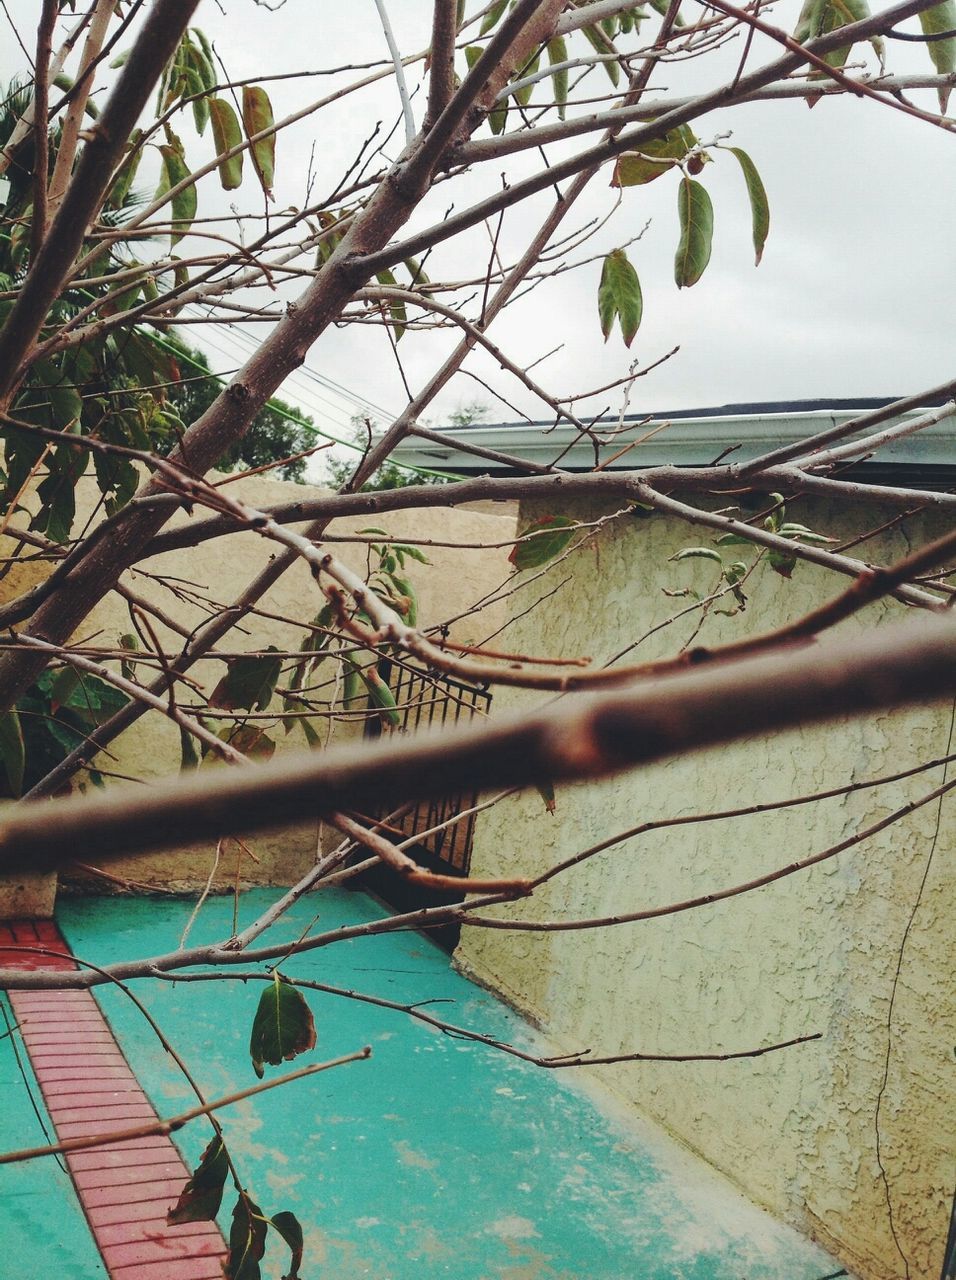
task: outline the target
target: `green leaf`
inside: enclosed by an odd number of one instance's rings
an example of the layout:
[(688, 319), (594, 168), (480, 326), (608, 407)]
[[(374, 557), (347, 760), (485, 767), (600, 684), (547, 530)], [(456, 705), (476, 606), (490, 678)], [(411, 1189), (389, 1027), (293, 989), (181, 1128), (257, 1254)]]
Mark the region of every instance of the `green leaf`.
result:
[(131, 185), (134, 179), (143, 155), (143, 147), (141, 146), (142, 130), (136, 128), (131, 134), (124, 161), (117, 174), (109, 193), (105, 206), (114, 209), (123, 207)]
[(304, 717), (297, 720), (302, 729), (310, 748), (314, 750), (321, 748), (323, 746), (321, 737), (308, 718)]
[(503, 99), (494, 106), (488, 113), (488, 119), (489, 125), (493, 134), (498, 135), (503, 133), (507, 124), (508, 105), (507, 100)]
[(214, 62), (214, 57), (212, 47), (208, 38), (200, 28), (192, 27), (190, 32), (196, 39), (210, 67), (210, 74), (212, 78), (209, 87), (215, 83), (215, 76), (212, 70)]
[(25, 762), (25, 747), (19, 717), (15, 710), (0, 711), (0, 762), (3, 766), (7, 781), (7, 793), (16, 798), (22, 793)]
[(316, 1042), (315, 1025), (309, 1006), (297, 988), (281, 977), (278, 973), (274, 973), (272, 986), (267, 987), (260, 999), (252, 1029), (250, 1043), (250, 1054), (255, 1072), (260, 1079), (264, 1074), (264, 1063), (277, 1065), (313, 1048)]
[[(197, 210), (197, 195), (195, 184), (191, 183), (176, 194), (171, 201), (171, 213), (174, 226), (171, 232), (171, 248), (188, 232)], [(159, 147), (162, 157), (160, 182), (155, 194), (157, 198), (165, 194), (179, 183), (190, 176), (190, 170), (180, 147), (165, 144)]]
[(99, 727), (127, 705), (130, 700), (122, 691), (92, 675), (83, 675), (77, 682), (75, 687), (63, 704), (88, 724)]
[[(540, 56), (536, 54), (521, 69), (513, 79), (518, 81), (536, 73), (539, 67)], [(522, 106), (526, 106), (530, 100), (537, 82), (533, 82), (514, 92), (515, 102)]]
[[(274, 120), (271, 102), (265, 90), (257, 86), (244, 86), (242, 96), (242, 119), (247, 139), (251, 139), (254, 135), (273, 126)], [(275, 150), (275, 132), (250, 146), (252, 159), (265, 195), (271, 197), (274, 178)]]
[(192, 54), (195, 50), (193, 46), (187, 52), (187, 59), (184, 65), (183, 71), (185, 82), (186, 95), (192, 99), (191, 104), (197, 132), (201, 137), (209, 120), (209, 102), (203, 82), (192, 59)]
[[(867, 0), (806, 0), (799, 16), (795, 36), (801, 43), (840, 29), (848, 24), (869, 18), (870, 11)], [(821, 56), (830, 67), (843, 68), (853, 45), (845, 45)], [(882, 61), (882, 41), (875, 37), (872, 42)], [(821, 71), (811, 70), (808, 76), (815, 78), (825, 75)]]
[(702, 547), (688, 547), (681, 550), (671, 557), (671, 561), (680, 561), (691, 558), (705, 558), (716, 562), (722, 566), (723, 564), (722, 558), (719, 553), (710, 548)]
[(804, 525), (790, 522), (786, 522), (781, 525), (778, 531), (783, 537), (808, 543), (821, 544), (834, 543), (836, 539), (813, 531)]
[[(132, 633), (125, 633), (119, 636), (119, 646), (126, 651), (133, 653), (139, 651), (139, 644), (138, 637)], [(124, 677), (131, 680), (135, 678), (135, 665), (130, 661), (123, 659), (121, 662), (121, 672)]]
[(227, 191), (238, 188), (242, 182), (243, 160), (243, 151), (228, 158), (224, 158), (227, 152), (242, 142), (242, 133), (237, 115), (231, 104), (223, 98), (213, 97), (209, 104), (214, 145), (219, 162), (219, 175), (222, 188)]
[(713, 206), (706, 189), (699, 183), (684, 176), (678, 191), (680, 238), (675, 260), (675, 280), (678, 288), (690, 287), (700, 279), (710, 259), (712, 244), (713, 220)]
[[(558, 115), (561, 120), (565, 119), (569, 85), (569, 72), (567, 67), (553, 72), (552, 77), (554, 88), (554, 95), (558, 110)], [(549, 63), (552, 67), (568, 60), (567, 44), (563, 37), (557, 36), (547, 43), (547, 51)]]
[(535, 533), (539, 536), (516, 543), (509, 556), (509, 560), (518, 571), (539, 567), (560, 554), (570, 542), (574, 534), (574, 521), (562, 516), (544, 516), (534, 521), (524, 530), (524, 534)]
[[(64, 93), (69, 93), (75, 88), (75, 82), (73, 78), (65, 73), (61, 73), (53, 77), (52, 83)], [(84, 114), (95, 120), (99, 118), (99, 108), (96, 102), (89, 98), (84, 106)]]
[[(300, 653), (317, 655), (309, 661), (297, 664), (294, 668), (290, 681), (290, 688), (294, 690), (300, 689), (307, 674), (313, 671), (324, 658), (331, 638), (327, 631), (310, 631), (300, 647)], [(313, 619), (313, 626), (330, 629), (334, 621), (335, 615), (331, 605), (326, 604)]]
[[(649, 0), (652, 9), (660, 15), (665, 17), (669, 8), (669, 0)], [(674, 21), (675, 27), (682, 27), (686, 25), (682, 18), (678, 14)]]
[(224, 1280), (261, 1280), (260, 1262), (264, 1254), (268, 1222), (257, 1205), (244, 1195), (240, 1195), (234, 1208), (229, 1237), (229, 1253), (223, 1267)]
[(299, 1268), (302, 1261), (304, 1243), (302, 1227), (294, 1214), (288, 1211), (282, 1211), (272, 1216), (271, 1223), (290, 1249), (291, 1257), (289, 1271), (284, 1275), (283, 1280), (300, 1280)]
[(410, 275), (410, 282), (409, 287), (414, 289), (420, 285), (430, 283), (429, 279), (422, 266), (416, 259), (411, 257), (402, 261), (403, 265)]
[[(73, 488), (60, 485), (48, 491), (46, 481), (38, 487), (37, 493), (45, 505), (42, 514), (42, 527), (47, 537), (60, 545), (69, 540), (75, 515), (75, 500)], [(31, 522), (31, 527), (41, 527), (40, 522)]]
[(226, 1178), (229, 1171), (228, 1154), (218, 1134), (212, 1140), (203, 1153), (199, 1164), (189, 1178), (175, 1206), (167, 1212), (167, 1225), (178, 1225), (189, 1222), (214, 1221), (220, 1207)]
[(371, 667), (361, 672), (361, 677), (368, 691), (371, 702), (381, 709), (382, 718), (394, 727), (399, 727), (401, 723), (401, 718), (397, 710), (397, 705), (393, 694), (374, 668)]
[[(612, 54), (616, 52), (612, 42), (608, 38), (601, 27), (596, 24), (582, 28), (582, 33), (598, 54), (603, 55)], [(617, 87), (620, 77), (620, 67), (616, 61), (609, 59), (601, 63), (613, 86)]]
[(797, 557), (782, 552), (774, 550), (770, 552), (768, 557), (769, 563), (773, 570), (783, 577), (789, 579), (797, 563)]
[[(394, 300), (387, 303), (388, 309), (391, 316), (392, 324), (396, 342), (404, 335), (407, 325), (407, 311), (404, 301)], [(377, 273), (376, 277), (380, 283), (388, 287), (398, 287), (398, 283), (392, 271), (387, 268)]]
[(745, 536), (734, 533), (727, 533), (715, 538), (715, 544), (720, 546), (727, 545), (743, 545), (752, 547), (754, 544), (752, 539)]
[(731, 146), (730, 151), (736, 158), (744, 175), (751, 206), (752, 216), (753, 240), (755, 252), (755, 266), (759, 266), (769, 230), (769, 204), (763, 183), (755, 166), (747, 153), (739, 148)]
[[(62, 431), (68, 431), (79, 423), (83, 409), (83, 401), (79, 391), (76, 387), (64, 385), (51, 385), (45, 391), (51, 407), (53, 428)], [(64, 456), (68, 464), (71, 462), (75, 464), (78, 457), (82, 457), (84, 450), (67, 448)]]
[(193, 735), (185, 729), (180, 728), (181, 756), (180, 772), (186, 772), (199, 767), (200, 761)]
[[(271, 758), (275, 751), (275, 743), (268, 735), (265, 730), (252, 724), (245, 724), (237, 727), (224, 729), (216, 736), (246, 756), (265, 761)], [(221, 760), (219, 756), (214, 757), (210, 755), (206, 758), (210, 763)]]
[[(322, 748), (322, 740), (307, 715), (287, 715), (282, 719), (287, 734), (297, 725), (301, 727), (311, 750)], [(292, 694), (285, 694), (290, 711), (301, 711), (306, 712), (310, 709), (306, 701)]]
[(66, 666), (54, 674), (50, 687), (50, 700), (51, 710), (55, 711), (64, 704), (68, 704), (81, 679), (80, 672), (74, 667)]
[(391, 579), (405, 601), (403, 616), (408, 625), (413, 627), (417, 626), (418, 616), (418, 603), (417, 594), (412, 583), (406, 578), (393, 574)]
[(342, 690), (342, 699), (343, 707), (348, 708), (358, 697), (361, 685), (360, 673), (356, 665), (347, 659), (343, 659), (343, 664), (345, 673)]
[(636, 151), (622, 153), (616, 160), (611, 181), (611, 187), (627, 187), (647, 184), (676, 166), (699, 142), (688, 125), (681, 125), (667, 133), (663, 138), (653, 139)]
[(406, 544), (395, 544), (395, 550), (400, 552), (405, 556), (413, 559), (422, 564), (429, 564), (430, 562), (425, 554), (417, 547)]
[(507, 7), (508, 0), (496, 0), (489, 7), (483, 18), (479, 31), (479, 35), (484, 35), (496, 25)]
[(187, 65), (187, 79), (191, 95), (197, 93), (203, 95), (194, 99), (192, 104), (195, 126), (201, 136), (210, 117), (210, 100), (208, 96), (216, 84), (216, 77), (211, 59), (207, 55), (204, 48), (191, 42), (187, 37), (186, 53)]
[(214, 689), (209, 701), (211, 706), (229, 710), (241, 709), (256, 710), (266, 710), (271, 699), (281, 670), (281, 658), (265, 656), (279, 651), (271, 644), (262, 656), (244, 656), (227, 661), (227, 673)]
[[(924, 34), (929, 36), (956, 29), (956, 0), (944, 0), (944, 2), (929, 9), (923, 10), (919, 15), (922, 30)], [(956, 72), (956, 37), (949, 37), (945, 39), (928, 41), (927, 47), (929, 54), (938, 73), (946, 75)], [(941, 114), (946, 112), (951, 89), (946, 87), (940, 89), (938, 94)]]
[(610, 333), (615, 316), (618, 318), (626, 347), (630, 345), (641, 323), (643, 305), (642, 292), (637, 274), (623, 249), (617, 249), (605, 257), (598, 293), (598, 308), (602, 332), (606, 341)]

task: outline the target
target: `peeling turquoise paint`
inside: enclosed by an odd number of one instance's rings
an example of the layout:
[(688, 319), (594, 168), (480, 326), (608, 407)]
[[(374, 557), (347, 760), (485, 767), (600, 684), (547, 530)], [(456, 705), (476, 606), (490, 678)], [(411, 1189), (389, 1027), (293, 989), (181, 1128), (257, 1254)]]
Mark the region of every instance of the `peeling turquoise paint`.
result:
[[(228, 1144), (247, 1188), (267, 1214), (291, 1209), (306, 1230), (305, 1278), (386, 1280), (580, 1280), (814, 1280), (838, 1268), (822, 1251), (758, 1210), (681, 1149), (607, 1115), (566, 1076), (543, 1071), (489, 1048), (449, 1038), (396, 1013), (323, 994), (308, 993), (318, 1032), (317, 1057), (326, 1060), (371, 1044), (373, 1058), (246, 1101), (222, 1113)], [(498, 1001), (454, 972), (446, 955), (417, 934), (398, 934), (348, 941), (283, 964), (283, 972), (402, 1001), (443, 1000), (433, 1011), (462, 1024), (530, 1048), (535, 1034)], [(183, 984), (138, 981), (134, 988), (212, 1098), (255, 1083), (247, 1042), (261, 988), (236, 982)], [(76, 954), (100, 964), (174, 949), (194, 904), (180, 899), (114, 899), (67, 900), (59, 920)], [(191, 1094), (139, 1013), (119, 991), (97, 988), (98, 997), (130, 1061), (161, 1115), (169, 1116), (191, 1105)], [(280, 924), (281, 938), (296, 938), (314, 922), (323, 930), (382, 914), (364, 895), (331, 890), (301, 902)], [(232, 933), (232, 900), (206, 902), (189, 942), (212, 942)], [(197, 1121), (175, 1136), (188, 1163), (195, 1164), (209, 1137), (209, 1126)], [(239, 925), (248, 924), (273, 899), (275, 890), (243, 894)], [(264, 1273), (276, 1280), (283, 1274), (283, 1250), (271, 1244)]]
[[(58, 1280), (103, 1280), (107, 1273), (67, 1173), (50, 1157), (0, 1166), (0, 1275), (7, 1277), (54, 1277)], [(20, 1071), (11, 1036), (0, 1041), (0, 1148), (3, 1152), (47, 1144), (54, 1129), (46, 1116), (38, 1084), (20, 1044)], [(8, 1002), (0, 995), (9, 1024), (0, 1018), (0, 1034), (16, 1024)], [(48, 1131), (44, 1132), (30, 1102), (31, 1094), (44, 1118)]]

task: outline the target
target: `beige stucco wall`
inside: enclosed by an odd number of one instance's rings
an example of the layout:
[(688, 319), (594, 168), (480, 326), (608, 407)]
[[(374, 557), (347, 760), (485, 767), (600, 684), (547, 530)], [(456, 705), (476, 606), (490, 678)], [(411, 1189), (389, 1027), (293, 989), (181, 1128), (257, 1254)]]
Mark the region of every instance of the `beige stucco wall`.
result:
[[(495, 629), (505, 617), (500, 604), (476, 616), (466, 616), (473, 604), (509, 579), (508, 546), (485, 549), (480, 544), (506, 542), (516, 527), (514, 510), (503, 505), (500, 514), (453, 510), (398, 513), (337, 521), (328, 532), (340, 538), (373, 526), (395, 538), (468, 545), (423, 547), (430, 564), (409, 563), (405, 571), (419, 594), (421, 623), (434, 624), (466, 614), (452, 625), (451, 636), (468, 644)], [(219, 606), (229, 605), (281, 547), (247, 532), (155, 558), (141, 564), (123, 580), (133, 589), (189, 629), (198, 625), (208, 613), (193, 597), (207, 596)], [(251, 617), (218, 646), (222, 651), (252, 651), (272, 644), (281, 650), (298, 650), (305, 632), (280, 620), (287, 617), (311, 621), (323, 603), (306, 565), (298, 563), (257, 604), (265, 615)], [(104, 770), (142, 782), (109, 781), (111, 786), (151, 784), (179, 773), (180, 737), (177, 725), (152, 712), (128, 730), (95, 762)], [(315, 824), (251, 838), (249, 844), (259, 862), (243, 857), (240, 876), (244, 883), (294, 884), (315, 859), (318, 834)], [(108, 871), (141, 884), (178, 889), (204, 884), (213, 864), (215, 848), (205, 845), (128, 860), (113, 860)], [(116, 646), (119, 636), (133, 630), (125, 601), (114, 595), (97, 607), (84, 624), (81, 634), (97, 645)], [(251, 505), (265, 507), (325, 491), (253, 476), (233, 482), (228, 491)], [(42, 574), (42, 566), (19, 567), (0, 584), (0, 599), (11, 599)], [(197, 662), (189, 674), (208, 695), (227, 670), (222, 661)], [(16, 913), (44, 913), (52, 903), (49, 882), (43, 882), (32, 899), (17, 898)], [(337, 554), (359, 572), (366, 568), (366, 548), (362, 543), (330, 542)], [(267, 729), (280, 752), (305, 749), (305, 738), (297, 728), (286, 735), (281, 724)], [(235, 882), (237, 850), (231, 845), (214, 882), (223, 887)], [(84, 479), (78, 495), (79, 522), (96, 500), (95, 486)], [(171, 653), (182, 646), (183, 638), (154, 620), (155, 629)], [(77, 849), (77, 859), (96, 865), (96, 849)], [(189, 522), (190, 517), (181, 513), (171, 523)], [(269, 710), (282, 706), (276, 699)], [(334, 730), (341, 737), (350, 731)]]
[[(726, 902), (656, 920), (588, 931), (538, 933), (465, 929), (457, 956), (463, 967), (501, 990), (568, 1049), (598, 1053), (734, 1051), (817, 1032), (821, 1040), (766, 1057), (726, 1063), (618, 1065), (597, 1070), (601, 1081), (637, 1108), (654, 1116), (766, 1206), (827, 1244), (866, 1280), (938, 1276), (952, 1196), (956, 1131), (953, 888), (952, 800), (925, 806), (871, 839), (814, 868)], [(479, 819), (472, 873), (533, 873), (609, 835), (649, 820), (767, 802), (897, 771), (946, 753), (953, 707), (938, 706), (786, 734), (689, 756), (597, 785), (561, 787), (552, 817), (535, 794), (506, 801)], [(601, 917), (679, 901), (748, 880), (833, 844), (940, 784), (942, 769), (909, 780), (805, 807), (660, 831), (609, 850), (550, 882), (527, 902), (498, 910), (534, 919)], [(712, 588), (716, 566), (705, 560), (669, 561), (681, 546), (708, 544), (706, 533), (659, 518), (624, 517), (554, 571), (568, 584), (505, 632), (511, 650), (605, 659), (689, 603), (662, 590)], [(708, 618), (700, 640), (719, 641), (793, 617), (840, 588), (837, 579), (800, 565), (789, 583), (765, 568), (748, 583), (749, 608), (738, 618)], [(807, 502), (793, 508), (791, 517), (844, 539), (879, 525), (891, 513), (870, 509), (862, 520)], [(674, 652), (694, 631), (694, 617), (676, 622), (638, 646), (633, 661)], [(865, 544), (874, 559), (902, 553), (928, 529), (914, 519), (901, 531)], [(926, 881), (903, 957), (890, 1032), (890, 997), (902, 943), (925, 873)], [(844, 628), (870, 627), (901, 606), (876, 606)], [(889, 1052), (880, 1126), (885, 1188), (877, 1161), (875, 1114)], [(495, 711), (528, 703), (529, 696), (499, 692)], [(897, 1238), (910, 1266), (907, 1273), (890, 1229), (888, 1194)], [(580, 506), (567, 513), (592, 518), (599, 512)], [(530, 602), (521, 593), (513, 599), (516, 614)]]

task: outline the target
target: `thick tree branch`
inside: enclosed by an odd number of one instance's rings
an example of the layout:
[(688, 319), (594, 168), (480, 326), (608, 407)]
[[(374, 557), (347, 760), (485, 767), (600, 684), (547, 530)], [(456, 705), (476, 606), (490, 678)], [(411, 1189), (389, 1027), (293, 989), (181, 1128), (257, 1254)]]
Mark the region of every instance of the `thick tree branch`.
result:
[(80, 69), (64, 118), (61, 138), (49, 190), (50, 209), (55, 214), (66, 192), (73, 169), (83, 117), (94, 84), (94, 76), (109, 25), (117, 8), (116, 0), (96, 0), (83, 50)]
[(57, 0), (44, 0), (37, 32), (33, 109), (35, 150), (33, 185), (33, 207), (30, 234), (30, 261), (35, 259), (45, 238), (47, 225), (48, 191), (49, 137), (48, 125), (50, 68), (52, 53), (52, 37), (58, 10)]
[(433, 0), (432, 41), (431, 39), (428, 103), (423, 128), (427, 132), (442, 113), (454, 92), (454, 65), (457, 9), (457, 0)]
[(0, 868), (50, 869), (92, 845), (99, 861), (220, 836), (233, 831), (261, 830), (323, 814), (443, 796), (460, 790), (597, 778), (640, 764), (742, 737), (879, 709), (937, 700), (956, 694), (956, 622), (930, 618), (881, 628), (869, 637), (777, 653), (639, 684), (635, 690), (565, 701), (543, 713), (474, 730), (359, 751), (344, 750), (233, 772), (215, 778), (180, 781), (144, 795), (25, 804), (5, 814), (0, 830)]
[[(692, 492), (717, 494), (735, 491), (732, 468), (655, 467), (632, 472), (569, 473), (565, 472), (519, 477), (483, 477), (437, 486), (410, 486), (396, 490), (355, 494), (347, 493), (293, 501), (263, 510), (276, 525), (359, 515), (383, 514), (400, 510), (451, 507), (488, 499), (500, 501), (547, 500), (556, 505), (584, 496), (597, 502), (648, 500), (647, 490)], [(900, 489), (868, 484), (853, 485), (844, 481), (809, 475), (794, 467), (767, 468), (755, 478), (755, 487), (791, 488), (845, 500), (883, 502), (907, 508), (915, 503), (939, 510), (956, 511), (956, 496), (945, 491)], [(247, 526), (235, 517), (222, 516), (195, 520), (155, 537), (143, 550), (144, 558), (192, 546), (212, 538), (242, 532)], [(853, 575), (866, 567), (859, 561), (835, 558), (833, 553), (822, 551), (820, 563)], [(737, 520), (735, 531), (747, 536), (751, 527)], [(682, 517), (697, 509), (680, 506)]]
[[(369, 275), (388, 268), (488, 219), (563, 180), (600, 165), (627, 150), (639, 150), (682, 124), (686, 124), (714, 110), (736, 104), (741, 98), (784, 78), (808, 60), (805, 54), (819, 56), (868, 37), (932, 6), (934, 0), (904, 0), (901, 4), (808, 42), (799, 52), (790, 52), (759, 70), (695, 98), (683, 106), (667, 110), (652, 123), (624, 132), (572, 157), (554, 163), (537, 175), (512, 184), (506, 189), (365, 259), (361, 266)], [(448, 158), (449, 163), (458, 163), (453, 152)]]
[[(534, 148), (560, 142), (605, 129), (619, 117), (622, 124), (653, 120), (662, 113), (684, 108), (695, 99), (663, 97), (654, 100), (578, 116), (561, 122), (537, 124), (533, 130), (516, 130), (497, 137), (474, 139), (457, 147), (453, 153), (455, 165), (471, 165), (487, 161), (493, 161)], [(802, 79), (787, 79), (733, 99), (735, 106), (770, 101), (797, 99), (840, 98), (852, 91), (839, 82)], [(943, 89), (956, 86), (956, 75), (914, 74), (908, 75), (861, 78), (859, 82), (870, 85), (888, 95), (924, 89)]]

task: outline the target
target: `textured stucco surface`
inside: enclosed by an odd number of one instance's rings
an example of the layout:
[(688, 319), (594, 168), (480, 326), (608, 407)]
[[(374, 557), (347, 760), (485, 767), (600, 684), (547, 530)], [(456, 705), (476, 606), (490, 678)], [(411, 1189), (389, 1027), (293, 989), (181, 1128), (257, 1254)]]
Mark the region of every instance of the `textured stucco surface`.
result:
[(57, 885), (57, 873), (35, 874), (21, 872), (0, 877), (0, 919), (29, 918), (50, 918), (53, 914)]
[[(498, 988), (570, 1050), (673, 1052), (731, 1051), (819, 1031), (821, 1040), (766, 1058), (714, 1064), (630, 1064), (596, 1069), (603, 1084), (664, 1124), (766, 1206), (829, 1245), (867, 1280), (938, 1276), (952, 1193), (956, 1136), (954, 1075), (953, 801), (929, 804), (832, 860), (745, 895), (682, 914), (600, 930), (542, 933), (465, 929), (457, 955), (463, 968)], [(560, 788), (553, 816), (535, 794), (506, 801), (479, 818), (473, 873), (534, 873), (582, 848), (647, 820), (761, 803), (880, 776), (946, 753), (953, 707), (939, 705), (784, 734), (696, 754), (596, 785)], [(599, 917), (675, 902), (750, 879), (830, 846), (941, 783), (938, 768), (909, 780), (804, 807), (664, 830), (618, 845), (553, 880), (528, 901), (498, 910), (533, 920)], [(513, 602), (516, 616), (553, 581), (566, 584), (504, 633), (511, 651), (608, 658), (690, 603), (661, 589), (710, 591), (717, 566), (705, 560), (669, 561), (677, 549), (709, 543), (706, 534), (664, 519), (620, 518)], [(765, 628), (796, 616), (841, 588), (838, 580), (801, 564), (789, 583), (765, 567), (747, 583), (748, 609), (742, 616), (708, 618), (698, 639), (706, 643)], [(842, 540), (879, 525), (890, 514), (873, 508), (861, 519), (806, 501), (791, 516)], [(697, 625), (690, 616), (641, 642), (632, 661), (676, 651)], [(877, 560), (901, 553), (927, 529), (914, 521), (856, 551)], [(875, 606), (844, 629), (873, 627), (901, 606)], [(890, 1031), (888, 1025), (891, 992), (903, 941), (925, 875), (925, 884), (902, 958)], [(879, 1130), (885, 1185), (877, 1161), (875, 1113), (886, 1069)], [(495, 702), (499, 713), (529, 700), (502, 690)], [(592, 519), (601, 513), (581, 506), (567, 513)]]
[[(431, 624), (458, 617), (509, 579), (508, 546), (484, 550), (480, 544), (505, 542), (515, 531), (515, 509), (501, 504), (500, 513), (448, 510), (373, 515), (337, 521), (330, 533), (342, 538), (374, 526), (397, 539), (433, 539), (467, 547), (424, 547), (430, 564), (409, 563), (407, 573), (419, 596), (421, 619)], [(200, 602), (205, 595), (220, 609), (233, 602), (249, 582), (282, 548), (248, 533), (215, 540), (144, 562), (124, 578), (131, 588), (191, 630), (209, 615)], [(304, 563), (291, 568), (258, 603), (260, 613), (245, 620), (219, 647), (225, 651), (254, 651), (272, 644), (281, 650), (298, 650), (305, 632), (280, 620), (283, 616), (310, 622), (324, 602)], [(180, 768), (179, 726), (153, 713), (124, 733), (96, 762), (103, 769), (148, 783), (177, 774)], [(259, 862), (243, 856), (240, 871), (242, 883), (291, 884), (302, 876), (315, 859), (318, 836), (316, 823), (258, 836), (248, 842)], [(206, 883), (215, 850), (206, 845), (111, 862), (110, 873), (144, 884), (179, 890)], [(328, 492), (258, 476), (231, 482), (228, 492), (253, 506), (265, 507)], [(82, 635), (101, 645), (116, 646), (119, 636), (133, 630), (125, 601), (113, 595), (96, 608), (83, 625)], [(451, 626), (450, 635), (466, 644), (482, 637), (504, 621), (503, 605), (498, 604), (477, 617), (465, 616)], [(0, 600), (12, 599), (43, 574), (42, 564), (18, 566), (0, 584)], [(195, 664), (189, 674), (208, 695), (226, 672), (223, 661), (208, 660)], [(361, 542), (328, 543), (356, 571), (366, 570), (366, 546)], [(280, 751), (304, 750), (307, 742), (298, 728), (286, 735), (281, 724), (266, 728)], [(235, 883), (237, 850), (229, 846), (214, 880), (222, 888)], [(78, 489), (78, 528), (96, 500), (95, 486), (84, 479)], [(154, 620), (154, 628), (171, 653), (181, 647), (183, 638)], [(96, 865), (96, 849), (76, 849), (76, 859)], [(188, 522), (189, 515), (179, 514), (170, 526)], [(1, 552), (11, 554), (9, 538)], [(337, 730), (339, 738), (355, 730)]]

